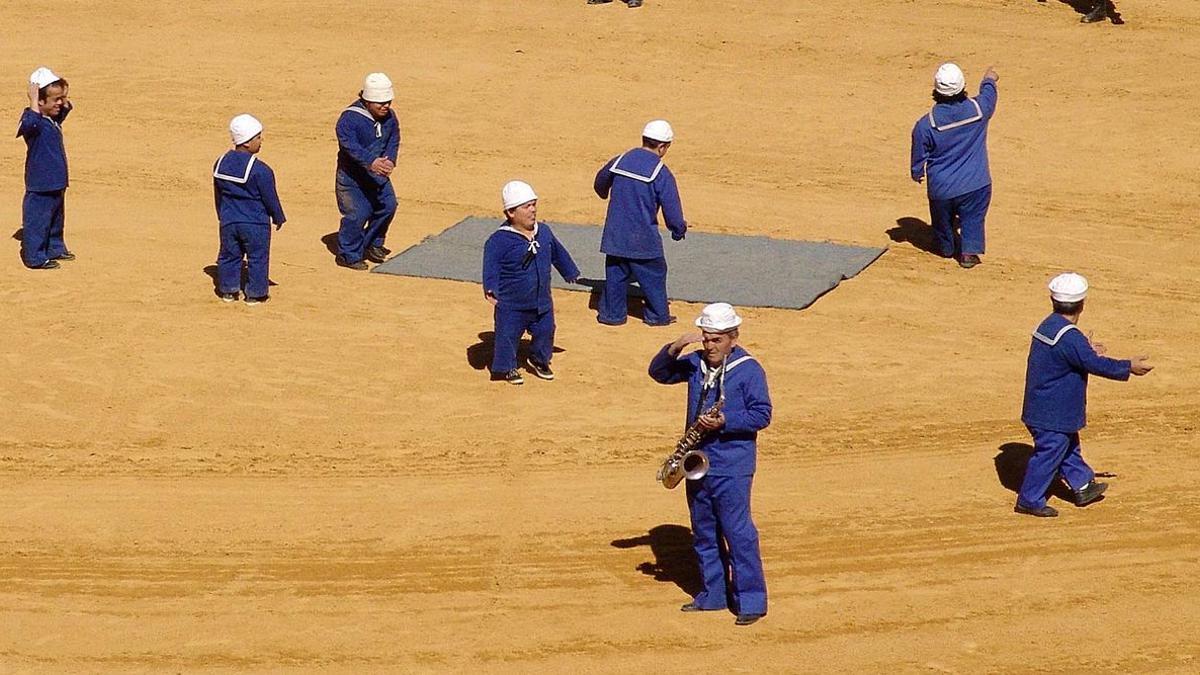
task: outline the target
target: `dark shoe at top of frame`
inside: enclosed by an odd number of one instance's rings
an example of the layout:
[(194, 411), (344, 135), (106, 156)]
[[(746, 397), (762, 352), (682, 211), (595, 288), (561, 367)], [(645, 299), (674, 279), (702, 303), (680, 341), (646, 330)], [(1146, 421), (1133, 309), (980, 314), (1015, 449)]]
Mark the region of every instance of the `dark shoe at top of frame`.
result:
[(655, 327), (669, 326), (677, 322), (677, 316), (673, 315), (669, 315), (666, 321), (653, 323), (647, 322), (646, 321), (647, 325)]
[(587, 4), (590, 5), (607, 4), (612, 2), (614, 0), (587, 0)]
[(982, 263), (978, 255), (972, 254), (965, 254), (960, 256), (958, 262), (960, 266), (965, 269), (969, 269)]
[(1078, 507), (1084, 507), (1101, 499), (1108, 486), (1106, 483), (1093, 480), (1075, 493), (1075, 505)]
[(239, 292), (232, 292), (230, 293), (218, 293), (219, 298), (224, 302), (230, 303), (239, 300)]
[(1101, 22), (1108, 18), (1107, 4), (1109, 0), (1101, 0), (1092, 10), (1081, 18), (1081, 23), (1088, 23)]
[(536, 376), (541, 379), (546, 380), (554, 380), (554, 374), (549, 365), (550, 364), (543, 364), (533, 359), (529, 359), (529, 364)]
[(54, 258), (55, 260), (64, 261), (72, 261), (76, 260), (76, 255), (69, 251), (65, 251)]
[(630, 8), (634, 8), (641, 7), (643, 3), (643, 0), (627, 0), (627, 6)]
[(363, 271), (368, 269), (367, 263), (361, 260), (352, 263), (347, 261), (345, 257), (339, 254), (335, 259), (336, 265), (359, 271)]
[(1030, 515), (1038, 517), (1057, 517), (1058, 513), (1056, 509), (1047, 505), (1037, 508), (1026, 506), (1018, 502), (1014, 508), (1015, 513)]
[(739, 614), (735, 621), (735, 625), (740, 626), (745, 626), (753, 624), (766, 615), (764, 614)]
[(524, 381), (523, 377), (518, 369), (515, 368), (505, 372), (491, 372), (491, 381), (504, 381), (514, 385), (523, 385)]
[(265, 303), (269, 300), (269, 296), (255, 297), (251, 297), (247, 296), (245, 300), (245, 304), (250, 305), (259, 305)]
[(380, 247), (370, 247), (366, 249), (365, 254), (366, 259), (376, 263), (382, 263), (386, 261), (387, 257), (387, 253)]
[(50, 259), (40, 265), (30, 267), (30, 269), (41, 269), (45, 270), (52, 269), (59, 269), (61, 266), (56, 260)]

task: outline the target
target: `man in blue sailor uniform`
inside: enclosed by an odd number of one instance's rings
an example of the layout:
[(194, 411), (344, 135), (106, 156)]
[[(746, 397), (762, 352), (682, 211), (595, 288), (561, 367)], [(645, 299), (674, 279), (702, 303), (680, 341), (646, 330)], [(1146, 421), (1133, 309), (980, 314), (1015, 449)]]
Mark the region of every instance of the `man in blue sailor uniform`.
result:
[(75, 256), (67, 248), (64, 238), (65, 206), (65, 191), (68, 186), (68, 168), (61, 125), (73, 108), (69, 98), (69, 84), (46, 67), (40, 67), (31, 74), (27, 90), (30, 105), (22, 113), (16, 137), (24, 137), (27, 148), (24, 177), (26, 189), (23, 205), (21, 257), (24, 264), (30, 269), (56, 269), (60, 267), (59, 260), (74, 260)]
[(393, 82), (383, 73), (371, 73), (366, 78), (358, 100), (343, 110), (336, 125), (336, 133), (339, 144), (336, 179), (336, 196), (342, 219), (339, 227), (337, 265), (357, 270), (367, 270), (366, 259), (381, 264), (390, 252), (384, 245), (386, 235), (397, 208), (397, 198), (390, 178), (396, 166), (401, 137), (398, 119), (391, 107), (394, 96)]
[[(911, 155), (911, 177), (917, 184), (927, 179), (927, 192), (936, 251), (944, 257), (957, 257), (960, 266), (968, 269), (981, 263), (979, 256), (985, 252), (985, 221), (992, 194), (991, 179), (987, 154), (987, 128), (997, 106), (997, 72), (989, 67), (983, 76), (978, 97), (969, 99), (965, 90), (965, 76), (957, 64), (945, 63), (935, 73), (933, 96), (935, 104), (929, 113), (917, 121), (912, 132)], [(961, 241), (956, 245), (956, 229), (961, 229)]]
[(627, 321), (627, 296), (630, 280), (636, 280), (645, 297), (644, 322), (654, 326), (669, 325), (676, 318), (670, 315), (666, 289), (667, 266), (657, 219), (660, 208), (673, 240), (683, 240), (687, 229), (675, 178), (662, 160), (673, 141), (673, 129), (665, 120), (653, 120), (643, 128), (642, 147), (629, 150), (606, 163), (595, 176), (594, 189), (598, 197), (609, 200), (600, 249), (605, 255), (605, 283), (601, 294), (597, 319), (601, 324), (620, 325)]
[[(687, 426), (697, 423), (707, 434), (697, 447), (710, 458), (708, 473), (698, 480), (687, 480), (687, 493), (695, 550), (700, 564), (703, 589), (693, 600), (680, 608), (686, 612), (710, 611), (731, 608), (737, 615), (736, 625), (752, 624), (767, 613), (767, 595), (757, 531), (750, 512), (750, 491), (756, 467), (756, 434), (771, 423), (772, 408), (763, 367), (738, 344), (740, 318), (729, 303), (714, 303), (705, 307), (696, 322), (701, 332), (686, 334), (663, 347), (649, 364), (649, 375), (660, 384), (688, 383)], [(699, 342), (702, 349), (681, 356), (682, 349)]]
[(552, 265), (569, 283), (576, 283), (581, 273), (569, 253), (546, 224), (537, 222), (537, 196), (530, 185), (521, 181), (511, 181), (503, 186), (501, 193), (506, 222), (490, 235), (484, 246), (482, 273), (484, 297), (494, 308), (494, 354), (491, 366), (493, 379), (503, 379), (511, 384), (519, 385), (524, 383), (516, 361), (518, 340), (528, 330), (532, 337), (529, 364), (536, 376), (545, 380), (555, 379), (550, 364), (554, 344), (555, 324), (551, 291), (550, 269)]
[(1127, 380), (1131, 374), (1141, 376), (1152, 370), (1145, 355), (1125, 360), (1108, 358), (1102, 345), (1094, 343), (1077, 328), (1088, 288), (1086, 278), (1074, 273), (1064, 273), (1055, 277), (1049, 284), (1053, 312), (1034, 331), (1028, 358), (1022, 419), (1032, 435), (1034, 448), (1015, 506), (1015, 512), (1042, 517), (1058, 516), (1057, 510), (1047, 505), (1046, 494), (1055, 478), (1060, 475), (1074, 494), (1074, 503), (1081, 508), (1102, 498), (1108, 484), (1094, 481), (1095, 474), (1081, 455), (1079, 432), (1086, 424), (1086, 391), (1089, 374), (1116, 380)]
[(269, 291), (269, 259), (272, 221), (278, 231), (286, 221), (277, 193), (273, 171), (256, 157), (262, 146), (262, 124), (251, 115), (243, 114), (231, 119), (230, 132), (234, 148), (218, 159), (214, 166), (214, 199), (220, 227), (220, 248), (217, 261), (217, 291), (222, 301), (231, 302), (238, 300), (241, 283), (242, 260), (246, 260), (248, 271), (246, 290), (246, 304), (255, 305), (267, 301)]

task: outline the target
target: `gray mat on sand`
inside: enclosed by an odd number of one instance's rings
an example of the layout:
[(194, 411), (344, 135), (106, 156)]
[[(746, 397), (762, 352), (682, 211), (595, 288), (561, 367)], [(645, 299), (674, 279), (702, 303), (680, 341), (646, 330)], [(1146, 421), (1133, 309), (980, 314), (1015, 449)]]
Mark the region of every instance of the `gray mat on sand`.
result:
[[(668, 294), (671, 299), (699, 303), (728, 302), (732, 305), (803, 309), (844, 280), (853, 277), (883, 254), (885, 249), (749, 236), (689, 232), (684, 240), (674, 243), (662, 229), (668, 266)], [(494, 218), (469, 217), (439, 234), (431, 236), (373, 268), (373, 272), (481, 283), (482, 247), (488, 236), (502, 223)], [(547, 223), (581, 269), (581, 284), (567, 284), (552, 270), (553, 286), (559, 288), (582, 291), (597, 290), (603, 286), (604, 256), (599, 250), (601, 231), (599, 226)]]

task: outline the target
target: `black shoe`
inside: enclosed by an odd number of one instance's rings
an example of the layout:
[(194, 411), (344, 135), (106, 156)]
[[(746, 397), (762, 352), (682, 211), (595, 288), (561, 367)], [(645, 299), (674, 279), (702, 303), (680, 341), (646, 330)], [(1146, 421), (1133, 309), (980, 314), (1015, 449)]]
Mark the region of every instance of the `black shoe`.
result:
[(374, 247), (383, 253), (384, 257), (391, 255), (393, 251), (389, 248), (385, 246), (382, 245)]
[(608, 326), (619, 326), (623, 325), (627, 322), (626, 318), (616, 322), (612, 322), (603, 320), (598, 317), (597, 319), (598, 323)]
[(494, 373), (492, 379), (495, 380), (502, 380), (514, 385), (524, 385), (524, 380), (519, 370), (515, 368), (504, 373)]
[(75, 254), (69, 251), (65, 251), (59, 255), (54, 258), (55, 260), (66, 261), (74, 261), (76, 258)]
[(961, 256), (960, 255), (958, 262), (960, 266), (965, 269), (969, 269), (982, 263), (978, 255), (972, 254), (966, 254)]
[(647, 322), (647, 325), (655, 327), (669, 326), (677, 322), (677, 316), (673, 315), (669, 315), (666, 321), (662, 322), (652, 323)]
[(223, 301), (228, 303), (237, 301), (239, 298), (239, 293), (235, 292), (231, 293), (219, 293), (219, 298)]
[(269, 300), (269, 296), (265, 296), (254, 298), (248, 296), (245, 301), (245, 304), (250, 305), (259, 305), (265, 303)]
[(30, 269), (41, 269), (45, 270), (54, 269), (58, 269), (62, 266), (55, 260), (51, 259), (38, 266), (30, 267)]
[(366, 259), (376, 263), (382, 263), (386, 261), (387, 257), (387, 253), (380, 247), (370, 247), (366, 249), (365, 254)]
[(1075, 493), (1075, 505), (1078, 507), (1084, 507), (1101, 499), (1108, 486), (1106, 483), (1093, 480)]
[(1101, 22), (1108, 18), (1107, 5), (1107, 0), (1101, 0), (1090, 12), (1081, 18), (1081, 23), (1088, 23)]
[(587, 4), (590, 5), (607, 4), (612, 2), (614, 0), (587, 0)]
[(1040, 508), (1027, 507), (1018, 502), (1013, 509), (1017, 513), (1041, 517), (1057, 517), (1058, 513), (1056, 509), (1047, 505)]
[(530, 358), (529, 364), (538, 378), (545, 380), (554, 380), (554, 374), (548, 364), (542, 364)]
[(687, 613), (694, 612), (716, 611), (720, 611), (725, 608), (707, 608), (699, 606), (694, 601), (685, 604), (680, 607), (680, 611)]
[(347, 261), (344, 256), (338, 255), (335, 259), (336, 265), (359, 271), (363, 271), (368, 269), (367, 263), (361, 260), (352, 263)]
[(643, 0), (627, 0), (627, 6), (630, 8), (634, 8), (641, 7), (643, 3)]
[(735, 625), (740, 626), (745, 626), (753, 624), (766, 615), (764, 614), (739, 614), (735, 621)]

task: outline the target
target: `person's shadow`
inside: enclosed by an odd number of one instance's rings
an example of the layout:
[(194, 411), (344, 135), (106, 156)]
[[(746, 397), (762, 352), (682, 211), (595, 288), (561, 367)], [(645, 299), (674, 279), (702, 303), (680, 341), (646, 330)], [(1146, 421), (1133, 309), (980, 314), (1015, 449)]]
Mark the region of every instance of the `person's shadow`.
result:
[[(490, 366), (494, 355), (494, 347), (495, 337), (494, 330), (478, 333), (479, 342), (469, 346), (466, 351), (467, 362), (474, 370), (485, 370)], [(528, 358), (531, 348), (531, 340), (527, 337), (522, 337), (518, 342), (517, 359), (518, 364), (523, 364), (526, 371), (532, 373), (532, 369), (528, 365)], [(563, 348), (554, 346), (551, 352), (555, 354), (565, 352)]]
[(894, 243), (909, 243), (916, 249), (942, 257), (936, 245), (932, 226), (920, 218), (909, 216), (897, 218), (895, 227), (889, 229), (885, 232)]
[[(999, 446), (999, 452), (994, 458), (994, 464), (998, 479), (1003, 487), (1015, 493), (1019, 493), (1034, 448), (1027, 443), (1009, 442)], [(1048, 494), (1068, 502), (1074, 502), (1074, 495), (1066, 485), (1060, 480), (1054, 480)]]
[(693, 540), (691, 531), (688, 527), (672, 524), (664, 524), (653, 527), (646, 534), (625, 539), (618, 539), (611, 542), (611, 546), (621, 549), (627, 549), (642, 546), (648, 546), (654, 559), (640, 563), (635, 569), (659, 582), (673, 583), (690, 597), (694, 597), (703, 590), (698, 561), (693, 548)]
[(325, 246), (331, 255), (335, 257), (339, 254), (339, 243), (338, 239), (339, 233), (335, 231), (322, 236), (320, 240)]
[[(220, 295), (218, 284), (218, 266), (215, 264), (211, 264), (204, 267), (203, 271), (211, 280), (214, 295)], [(239, 288), (244, 288), (248, 282), (248, 269), (244, 262), (241, 269), (241, 277), (239, 283)], [(269, 287), (274, 287), (278, 284), (269, 278), (268, 283)]]

